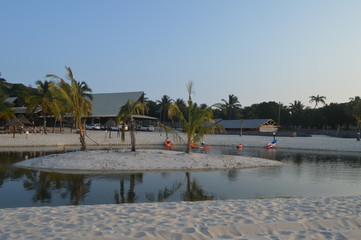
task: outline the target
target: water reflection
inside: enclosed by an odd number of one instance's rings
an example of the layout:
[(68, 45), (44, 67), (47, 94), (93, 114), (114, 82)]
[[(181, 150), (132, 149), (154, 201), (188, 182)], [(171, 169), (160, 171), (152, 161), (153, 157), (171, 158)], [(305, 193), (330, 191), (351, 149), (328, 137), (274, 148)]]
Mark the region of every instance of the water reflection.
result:
[(80, 174), (76, 175), (65, 174), (44, 172), (34, 171), (27, 171), (23, 178), (23, 187), (27, 190), (33, 192), (32, 200), (34, 204), (35, 203), (39, 202), (43, 204), (45, 203), (49, 204), (52, 203), (52, 193), (60, 193), (59, 196), (63, 199), (68, 199), (68, 203), (72, 205), (79, 205), (86, 198), (86, 194), (90, 192), (91, 180), (85, 175)]
[(51, 180), (49, 180), (49, 176), (50, 174), (43, 172), (29, 172), (25, 173), (25, 178), (23, 181), (23, 185), (25, 189), (34, 192), (34, 194), (31, 200), (35, 203), (39, 201), (42, 203), (51, 203)]
[(192, 178), (191, 180), (190, 174), (189, 172), (185, 172), (187, 181), (186, 190), (183, 194), (183, 201), (196, 201), (207, 200), (211, 200), (215, 199), (215, 197), (211, 195), (208, 195), (197, 181), (196, 178)]
[(239, 171), (239, 169), (231, 169), (233, 170), (228, 170), (227, 173), (227, 177), (229, 181), (236, 181), (238, 177)]
[(185, 172), (179, 171), (163, 172), (123, 173), (102, 175), (98, 174), (65, 174), (28, 170), (10, 167), (12, 164), (27, 158), (37, 157), (55, 152), (34, 151), (12, 152), (0, 152), (0, 208), (11, 207), (72, 205), (89, 204), (103, 204), (114, 203), (118, 204), (143, 202), (182, 201), (194, 201), (220, 199), (228, 199), (287, 196), (317, 196), (356, 195), (361, 194), (361, 156), (357, 153), (320, 152), (312, 151), (296, 151), (276, 149), (271, 151), (263, 149), (251, 148), (241, 149), (221, 147), (204, 152), (204, 154), (227, 154), (258, 157), (277, 160), (286, 163), (283, 167), (274, 167), (247, 169), (234, 169), (219, 171), (201, 171)]
[[(147, 192), (146, 195), (146, 199), (150, 202), (161, 202), (165, 201), (171, 197), (177, 192), (180, 190), (183, 184), (184, 183), (180, 180), (176, 180), (172, 185), (168, 186), (166, 186), (162, 189), (158, 190), (157, 197), (156, 197), (154, 192)], [(168, 175), (167, 173), (166, 175)], [(163, 176), (164, 178), (164, 175)]]
[[(120, 180), (120, 184), (119, 193), (115, 190), (114, 196), (114, 200), (116, 204), (129, 203), (135, 203), (136, 197), (135, 189), (136, 183), (140, 183), (140, 185), (143, 181), (143, 176), (142, 172), (137, 174), (131, 174), (127, 175), (127, 174), (121, 176)], [(125, 181), (129, 181), (129, 188), (127, 192), (127, 194), (125, 197)]]

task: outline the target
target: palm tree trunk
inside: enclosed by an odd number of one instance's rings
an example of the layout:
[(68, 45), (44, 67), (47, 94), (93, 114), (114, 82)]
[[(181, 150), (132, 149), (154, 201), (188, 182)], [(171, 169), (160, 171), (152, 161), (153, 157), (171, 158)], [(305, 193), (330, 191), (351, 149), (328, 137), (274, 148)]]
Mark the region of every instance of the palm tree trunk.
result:
[(136, 146), (135, 133), (135, 124), (132, 114), (131, 116), (131, 151), (134, 152), (136, 151), (136, 147), (134, 146)]
[(191, 150), (191, 137), (189, 136), (187, 140), (187, 144), (186, 153), (190, 154)]
[(44, 134), (47, 134), (47, 130), (46, 126), (47, 120), (46, 115), (44, 115), (44, 120), (43, 129), (44, 127), (43, 131), (44, 129)]
[(85, 136), (85, 132), (84, 128), (81, 123), (81, 120), (80, 120), (78, 125), (79, 129), (80, 138), (81, 146), (81, 151), (85, 151), (87, 147), (86, 146)]
[(81, 147), (81, 151), (85, 151), (86, 149), (86, 144), (85, 140), (84, 133), (81, 129), (80, 133), (80, 137)]
[(134, 203), (135, 201), (135, 174), (131, 174), (130, 176), (129, 183), (130, 181), (129, 190), (127, 196), (127, 202), (130, 203)]
[(124, 195), (125, 191), (123, 190), (125, 190), (124, 185), (124, 180), (123, 178), (120, 182), (120, 195), (121, 201), (119, 202), (124, 203), (125, 203), (125, 199)]
[(56, 123), (57, 123), (57, 119), (54, 119), (54, 123), (52, 133), (56, 132), (55, 131)]
[(59, 125), (59, 130), (61, 134), (62, 132), (63, 122), (61, 117)]

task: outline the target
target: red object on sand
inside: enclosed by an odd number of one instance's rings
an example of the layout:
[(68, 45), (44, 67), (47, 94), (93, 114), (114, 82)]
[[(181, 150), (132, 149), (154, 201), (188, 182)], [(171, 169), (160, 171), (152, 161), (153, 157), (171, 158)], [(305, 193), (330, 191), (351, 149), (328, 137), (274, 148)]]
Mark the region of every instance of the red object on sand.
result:
[(170, 140), (166, 140), (164, 143), (164, 145), (168, 148), (170, 148), (173, 144)]

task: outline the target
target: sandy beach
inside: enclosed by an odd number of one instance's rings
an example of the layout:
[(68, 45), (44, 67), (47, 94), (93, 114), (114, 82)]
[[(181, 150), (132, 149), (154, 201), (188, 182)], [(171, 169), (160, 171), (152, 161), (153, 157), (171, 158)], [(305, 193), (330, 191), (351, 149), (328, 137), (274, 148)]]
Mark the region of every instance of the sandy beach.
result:
[(151, 203), (112, 205), (98, 205), (51, 207), (6, 209), (0, 209), (0, 239), (145, 239), (160, 239), (164, 240), (173, 239), (198, 239), (202, 240), (211, 239), (361, 239), (361, 196), (349, 197), (317, 198), (237, 200), (219, 201)]
[[(0, 239), (361, 239), (361, 196), (345, 196), (326, 198), (296, 198), (233, 200), (221, 201), (150, 203), (113, 205), (99, 205), (0, 209)], [(0, 135), (0, 149), (21, 149), (25, 147), (62, 147), (79, 146), (77, 134), (69, 134), (28, 135), (17, 135), (14, 140), (11, 135)], [(354, 139), (344, 139), (320, 137), (301, 138), (281, 137), (276, 148), (293, 149), (326, 150), (352, 152), (361, 152), (361, 144)], [(221, 146), (234, 146), (241, 143), (246, 147), (264, 147), (273, 137), (222, 135), (208, 135), (205, 139), (206, 145)], [(104, 132), (90, 131), (88, 145), (100, 145), (123, 150), (129, 147), (129, 136), (126, 142), (122, 143), (115, 133), (112, 138), (106, 137)], [(164, 141), (165, 134), (157, 132), (137, 132), (137, 146), (160, 144)], [(60, 167), (69, 164), (60, 162)], [(166, 164), (161, 162), (158, 167)], [(143, 170), (150, 166), (143, 166)], [(205, 160), (200, 160), (203, 165)], [(96, 160), (93, 164), (99, 164)]]

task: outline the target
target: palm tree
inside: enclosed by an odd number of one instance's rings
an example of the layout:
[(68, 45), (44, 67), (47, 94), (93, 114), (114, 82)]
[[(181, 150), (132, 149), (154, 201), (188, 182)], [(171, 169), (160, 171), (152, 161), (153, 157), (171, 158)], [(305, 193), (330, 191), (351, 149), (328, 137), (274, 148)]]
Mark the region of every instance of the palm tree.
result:
[(160, 121), (163, 122), (167, 120), (167, 115), (168, 109), (172, 102), (172, 99), (167, 95), (163, 95), (160, 101), (159, 100), (157, 101), (159, 106), (161, 107), (159, 108), (160, 114)]
[[(171, 104), (168, 110), (168, 115), (170, 118), (177, 117), (180, 121), (181, 125), (187, 136), (186, 141), (182, 140), (187, 143), (186, 153), (190, 153), (191, 145), (191, 141), (196, 142), (202, 138), (206, 133), (210, 132), (215, 128), (224, 129), (220, 126), (215, 124), (212, 118), (212, 113), (211, 109), (201, 109), (197, 107), (196, 103), (193, 103), (191, 96), (193, 87), (193, 83), (189, 82), (187, 85), (188, 95), (188, 105), (186, 111), (182, 112), (179, 106), (175, 103)], [(177, 136), (181, 139), (179, 135)]]
[(289, 109), (292, 116), (291, 118), (292, 118), (294, 126), (299, 125), (302, 118), (303, 111), (305, 106), (303, 105), (301, 101), (296, 101), (296, 100), (292, 103), (290, 103), (290, 105)]
[(316, 108), (319, 103), (322, 103), (324, 105), (326, 104), (325, 99), (326, 101), (326, 97), (325, 96), (321, 96), (317, 95), (318, 96), (310, 96), (310, 101), (309, 101), (310, 103), (315, 102), (315, 107), (313, 108)]
[(350, 103), (349, 101), (351, 115), (355, 118), (358, 126), (358, 131), (360, 131), (361, 119), (361, 100), (359, 96), (354, 97), (356, 98), (350, 98)]
[(53, 132), (54, 132), (56, 125), (57, 121), (59, 121), (60, 132), (62, 132), (63, 118), (65, 114), (71, 112), (71, 108), (67, 103), (67, 101), (63, 96), (62, 90), (60, 89), (59, 85), (55, 85), (55, 88), (53, 92), (54, 98), (54, 103), (56, 107), (56, 111), (53, 111), (53, 113), (55, 120), (53, 128)]
[(241, 109), (241, 105), (238, 100), (238, 99), (235, 95), (231, 94), (228, 97), (228, 101), (227, 101), (224, 99), (220, 100), (224, 103), (221, 103), (215, 104), (215, 106), (223, 110), (227, 119), (240, 119), (241, 115), (240, 111)]
[(296, 101), (296, 100), (292, 103), (290, 103), (290, 109), (293, 114), (296, 113), (298, 113), (302, 112), (305, 106), (303, 105), (301, 101)]
[(14, 113), (12, 109), (11, 108), (12, 104), (7, 102), (5, 102), (5, 98), (1, 99), (0, 100), (0, 120), (4, 120), (2, 121), (6, 122), (10, 121), (14, 116)]
[(59, 116), (59, 108), (55, 96), (54, 92), (56, 91), (55, 84), (53, 81), (46, 81), (46, 80), (43, 82), (39, 80), (37, 81), (36, 82), (38, 94), (36, 95), (27, 96), (26, 101), (29, 104), (27, 108), (27, 112), (29, 113), (33, 113), (36, 109), (37, 107), (41, 106), (44, 120), (43, 126), (44, 130), (44, 133), (47, 134), (47, 115), (51, 114), (57, 117)]
[(67, 104), (74, 118), (76, 126), (79, 131), (81, 146), (81, 150), (86, 150), (85, 132), (85, 123), (86, 122), (82, 123), (83, 117), (87, 117), (91, 115), (92, 106), (92, 102), (93, 97), (91, 94), (91, 90), (85, 82), (79, 82), (74, 79), (72, 71), (70, 67), (65, 67), (67, 71), (67, 78), (70, 82), (70, 84), (63, 79), (55, 75), (51, 74), (46, 75), (46, 77), (50, 77), (59, 80), (59, 92), (60, 94)]
[(360, 101), (361, 100), (360, 96), (354, 96), (356, 97), (351, 97), (348, 99), (352, 102), (353, 101)]
[(146, 104), (140, 101), (134, 102), (133, 102), (129, 99), (126, 104), (123, 106), (121, 108), (116, 119), (117, 122), (121, 122), (123, 123), (122, 127), (121, 136), (122, 141), (126, 140), (125, 139), (125, 124), (130, 121), (130, 125), (131, 145), (132, 147), (131, 151), (134, 152), (136, 151), (135, 128), (135, 120), (134, 122), (133, 114), (144, 114), (144, 111), (147, 110)]
[(182, 98), (178, 98), (177, 100), (176, 98), (175, 104), (177, 104), (181, 111), (184, 112), (185, 112), (187, 107), (186, 103)]

